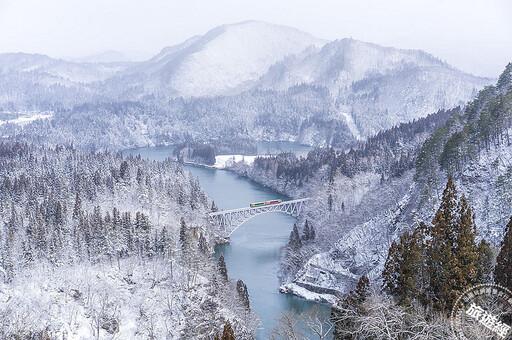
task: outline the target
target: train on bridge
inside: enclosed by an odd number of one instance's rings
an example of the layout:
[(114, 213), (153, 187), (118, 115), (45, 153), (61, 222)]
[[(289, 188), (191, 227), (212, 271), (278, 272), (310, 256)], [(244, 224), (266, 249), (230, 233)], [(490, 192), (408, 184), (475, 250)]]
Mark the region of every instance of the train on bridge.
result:
[(276, 200), (267, 201), (263, 202), (251, 203), (249, 206), (252, 208), (264, 206), (275, 204), (282, 203), (282, 200), (278, 199)]

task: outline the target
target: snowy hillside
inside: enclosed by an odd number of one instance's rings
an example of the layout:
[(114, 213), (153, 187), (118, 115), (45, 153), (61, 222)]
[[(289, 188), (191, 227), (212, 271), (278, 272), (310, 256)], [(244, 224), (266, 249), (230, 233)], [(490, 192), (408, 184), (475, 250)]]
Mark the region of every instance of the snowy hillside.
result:
[(298, 225), (300, 230), (305, 230), (304, 218), (316, 229), (316, 239), (312, 242), (304, 238), (298, 246), (290, 241), (282, 266), (283, 291), (318, 300), (332, 301), (334, 293), (346, 294), (352, 289), (362, 274), (366, 275), (374, 282), (379, 282), (391, 242), (404, 232), (413, 230), (421, 221), (430, 224), (441, 202), (441, 196), (449, 175), (453, 176), (459, 197), (465, 196), (475, 215), (475, 222), (479, 237), (496, 246), (503, 238), (504, 229), (512, 214), (512, 144), (512, 63), (509, 63), (496, 84), (481, 90), (473, 101), (467, 103), (463, 109), (457, 108), (384, 131), (348, 150), (318, 149), (310, 152), (307, 158), (298, 160), (286, 155), (265, 159), (256, 159), (253, 166), (237, 164), (234, 168), (237, 172), (294, 197), (314, 197)]
[(179, 165), (171, 162), (155, 162), (108, 153), (82, 153), (72, 148), (47, 149), (26, 144), (8, 142), (0, 144), (0, 237), (0, 339), (179, 339), (212, 339), (229, 319), (238, 338), (251, 338), (258, 325), (257, 317), (251, 312), (247, 294), (242, 296), (235, 288), (242, 284), (228, 279), (225, 266), (217, 265), (211, 254), (216, 237), (216, 228), (208, 223), (206, 215), (213, 203), (195, 179)]
[(83, 63), (102, 63), (123, 62), (128, 62), (131, 60), (121, 52), (111, 50), (100, 53), (73, 60), (74, 62)]
[(319, 49), (312, 48), (300, 54), (291, 56), (274, 66), (261, 80), (261, 87), (283, 90), (297, 84), (304, 83), (327, 87), (334, 94), (351, 86), (355, 82), (376, 74), (383, 74), (408, 64), (419, 66), (448, 66), (424, 52), (413, 50), (404, 50), (386, 47), (351, 39), (341, 39), (329, 43)]
[(120, 71), (125, 70), (128, 64), (95, 64), (83, 63), (83, 64), (71, 62), (60, 59), (54, 59), (44, 55), (20, 53), (7, 53), (5, 54), (0, 54), (0, 74), (4, 75), (9, 74), (15, 74), (18, 76), (29, 78), (32, 82), (40, 82), (48, 84), (61, 83), (65, 84), (82, 83), (88, 83), (107, 79)]
[(179, 45), (165, 48), (162, 52), (146, 63), (141, 67), (137, 67), (136, 73), (144, 73), (151, 79), (148, 83), (160, 86), (176, 96), (210, 96), (222, 94), (227, 94), (247, 88), (247, 83), (256, 80), (268, 70), (270, 66), (287, 56), (298, 53), (310, 46), (322, 46), (326, 41), (315, 38), (306, 33), (291, 28), (255, 21), (249, 21), (236, 24), (219, 26), (211, 30), (202, 36), (192, 38)]
[(279, 90), (283, 91), (294, 85), (303, 83), (328, 88), (335, 100), (339, 113), (338, 119), (346, 119), (348, 124), (355, 123), (352, 131), (355, 136), (359, 133), (365, 137), (375, 134), (380, 130), (389, 128), (395, 125), (425, 116), (440, 109), (447, 109), (464, 103), (473, 98), (478, 90), (489, 84), (491, 80), (470, 75), (456, 69), (422, 51), (397, 49), (349, 39), (341, 39), (327, 44), (321, 49), (312, 48), (300, 54), (291, 56), (275, 65), (260, 79), (259, 88)]
[[(424, 117), (441, 109), (449, 109), (473, 98), (491, 79), (476, 77), (457, 70), (427, 53), (415, 50), (404, 50), (348, 39), (327, 42), (295, 29), (256, 21), (250, 21), (215, 27), (203, 35), (192, 37), (180, 44), (164, 48), (160, 53), (145, 62), (123, 63), (75, 63), (39, 55), (17, 54), (0, 54), (0, 109), (15, 111), (39, 110), (62, 112), (54, 117), (54, 126), (61, 125), (52, 135), (56, 142), (61, 143), (76, 139), (74, 145), (119, 148), (180, 143), (190, 137), (200, 140), (240, 137), (261, 140), (289, 140), (317, 146), (345, 147), (356, 140), (363, 140), (383, 129)], [(20, 130), (15, 127), (3, 127), (2, 136), (18, 135)], [(76, 138), (77, 130), (86, 127), (85, 139)], [(46, 135), (48, 128), (36, 125), (35, 129)], [(101, 136), (102, 141), (89, 141), (95, 136)], [(99, 112), (108, 111), (110, 117), (102, 116)], [(127, 111), (122, 108), (127, 106), (134, 108)]]
[[(495, 245), (503, 239), (503, 231), (512, 214), (512, 148), (510, 138), (512, 134), (512, 62), (500, 77), (496, 86), (490, 86), (479, 92), (475, 99), (466, 105), (464, 111), (456, 109), (446, 113), (429, 137), (420, 128), (422, 120), (407, 124), (407, 133), (398, 133), (402, 128), (382, 132), (355, 149), (361, 149), (360, 160), (351, 164), (358, 154), (352, 151), (320, 162), (323, 173), (318, 171), (310, 179), (306, 176), (303, 187), (289, 180), (295, 168), (280, 170), (285, 174), (267, 181), (271, 186), (295, 196), (296, 192), (316, 198), (308, 208), (307, 217), (315, 227), (318, 240), (312, 245), (305, 245), (293, 255), (304, 260), (292, 262), (285, 259), (285, 280), (282, 290), (306, 297), (329, 301), (335, 292), (348, 293), (363, 273), (373, 281), (379, 281), (391, 242), (405, 231), (414, 229), (421, 220), (429, 224), (439, 206), (442, 192), (449, 175), (453, 176), (458, 193), (465, 196), (475, 215), (476, 226), (480, 237)], [(256, 181), (263, 181), (257, 166), (242, 171)], [(299, 167), (306, 170), (315, 164), (315, 159), (310, 152), (310, 160)], [(317, 151), (321, 156), (329, 153)], [(285, 180), (289, 186), (281, 185)], [(412, 156), (414, 161), (406, 160)]]

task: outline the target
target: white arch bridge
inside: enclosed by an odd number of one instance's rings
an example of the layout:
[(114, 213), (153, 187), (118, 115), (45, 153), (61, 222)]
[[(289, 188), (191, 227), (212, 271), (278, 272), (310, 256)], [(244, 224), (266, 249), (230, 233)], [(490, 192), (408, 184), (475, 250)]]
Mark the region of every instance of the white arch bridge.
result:
[(257, 207), (252, 208), (252, 207), (229, 210), (209, 213), (210, 218), (222, 228), (226, 233), (229, 236), (240, 226), (251, 218), (260, 214), (274, 212), (281, 212), (297, 217), (302, 211), (306, 202), (311, 198), (303, 198), (294, 200), (284, 201), (280, 203)]

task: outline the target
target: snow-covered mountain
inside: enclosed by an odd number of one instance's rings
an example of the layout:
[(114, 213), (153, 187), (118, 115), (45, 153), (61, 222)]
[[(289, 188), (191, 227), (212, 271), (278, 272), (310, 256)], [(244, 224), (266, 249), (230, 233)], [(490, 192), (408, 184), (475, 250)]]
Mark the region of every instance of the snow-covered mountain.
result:
[(123, 62), (127, 62), (132, 61), (121, 52), (112, 50), (108, 50), (110, 51), (105, 51), (97, 54), (91, 55), (73, 60), (74, 62), (83, 63), (104, 63)]
[(151, 88), (164, 88), (170, 95), (187, 97), (196, 96), (209, 96), (229, 94), (248, 88), (248, 84), (257, 80), (274, 64), (287, 56), (299, 53), (306, 48), (311, 46), (320, 47), (327, 42), (295, 29), (282, 26), (255, 21), (248, 21), (240, 23), (220, 26), (213, 29), (201, 36), (196, 36), (178, 45), (164, 48), (161, 52), (150, 60), (135, 68), (132, 73), (146, 76), (138, 79), (146, 78), (145, 86)]
[[(148, 61), (129, 63), (76, 63), (39, 55), (15, 54), (0, 55), (0, 108), (9, 107), (11, 111), (41, 107), (45, 110), (54, 110), (55, 105), (68, 108), (92, 102), (110, 103), (132, 101), (153, 105), (153, 101), (162, 101), (156, 106), (165, 107), (171, 121), (177, 118), (186, 128), (186, 132), (202, 130), (205, 126), (222, 126), (222, 130), (244, 138), (296, 140), (313, 145), (345, 146), (355, 139), (365, 139), (381, 130), (426, 116), (440, 109), (447, 109), (463, 104), (474, 97), (478, 90), (491, 83), (491, 79), (472, 76), (452, 67), (423, 51), (397, 49), (349, 39), (328, 42), (292, 28), (256, 21), (250, 21), (215, 27), (203, 35), (195, 36), (177, 45), (167, 47)], [(158, 131), (148, 131), (147, 136), (158, 135), (158, 140), (149, 139), (148, 143), (178, 143), (185, 130), (177, 131), (157, 127)], [(209, 129), (202, 138), (223, 138), (223, 131)], [(133, 113), (135, 121), (143, 121), (141, 111)], [(230, 118), (225, 120), (228, 111)]]
[[(474, 214), (478, 236), (497, 246), (503, 239), (504, 229), (512, 215), (512, 92), (512, 63), (509, 63), (495, 86), (489, 86), (479, 92), (475, 99), (467, 103), (464, 109), (459, 108), (431, 115), (436, 119), (421, 119), (381, 133), (354, 147), (337, 161), (318, 161), (327, 158), (327, 150), (321, 157), (311, 152), (306, 161), (301, 161), (300, 168), (315, 174), (305, 185), (294, 184), (292, 176), (287, 178), (282, 173), (295, 173), (293, 166), (286, 168), (286, 162), (280, 162), (280, 176), (269, 176), (269, 172), (261, 169), (272, 169), (272, 163), (260, 168), (241, 165), (234, 169), (256, 181), (284, 192), (293, 197), (316, 197), (306, 208), (306, 215), (316, 228), (317, 241), (313, 246), (307, 245), (283, 261), (290, 269), (281, 289), (311, 299), (334, 301), (336, 293), (349, 293), (363, 273), (373, 281), (379, 282), (391, 242), (407, 230), (412, 231), (422, 221), (429, 225), (441, 203), (442, 193), (449, 176), (453, 176), (459, 199), (464, 195)], [(323, 165), (311, 170), (315, 163)], [(296, 259), (301, 256), (305, 259), (302, 263)]]
[(64, 85), (69, 85), (81, 83), (87, 83), (104, 80), (127, 68), (128, 63), (110, 63), (106, 64), (96, 63), (76, 63), (60, 59), (56, 59), (43, 55), (37, 54), (15, 53), (0, 54), (0, 74), (4, 77), (9, 75), (13, 75), (20, 79), (26, 79), (34, 83), (40, 83), (49, 85), (58, 83)]
[(351, 39), (341, 39), (327, 44), (320, 49), (311, 48), (301, 54), (293, 55), (274, 65), (260, 80), (258, 87), (264, 89), (285, 90), (294, 85), (303, 83), (327, 88), (336, 100), (336, 105), (341, 117), (345, 116), (350, 126), (353, 120), (353, 133), (368, 136), (397, 124), (422, 117), (439, 109), (457, 106), (474, 97), (478, 89), (490, 83), (490, 79), (472, 76), (454, 68), (425, 52), (417, 50), (407, 50), (381, 46)]
[(282, 90), (286, 89), (296, 84), (304, 83), (327, 87), (334, 94), (344, 90), (353, 83), (371, 76), (387, 73), (398, 68), (403, 68), (408, 65), (445, 67), (449, 66), (423, 51), (413, 50), (405, 50), (381, 46), (352, 39), (341, 39), (329, 43), (318, 49), (312, 48), (301, 54), (290, 56), (270, 69), (268, 73), (261, 79), (260, 87)]

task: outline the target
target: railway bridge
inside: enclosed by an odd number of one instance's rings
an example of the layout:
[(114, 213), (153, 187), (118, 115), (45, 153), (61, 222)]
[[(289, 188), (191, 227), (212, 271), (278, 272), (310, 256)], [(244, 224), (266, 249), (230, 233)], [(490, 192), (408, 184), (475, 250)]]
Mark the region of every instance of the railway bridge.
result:
[(209, 213), (210, 218), (224, 230), (227, 236), (229, 236), (244, 223), (255, 216), (266, 213), (277, 212), (281, 212), (296, 217), (301, 213), (305, 205), (310, 198), (303, 198), (300, 199), (285, 201), (279, 203), (254, 207), (249, 207)]

